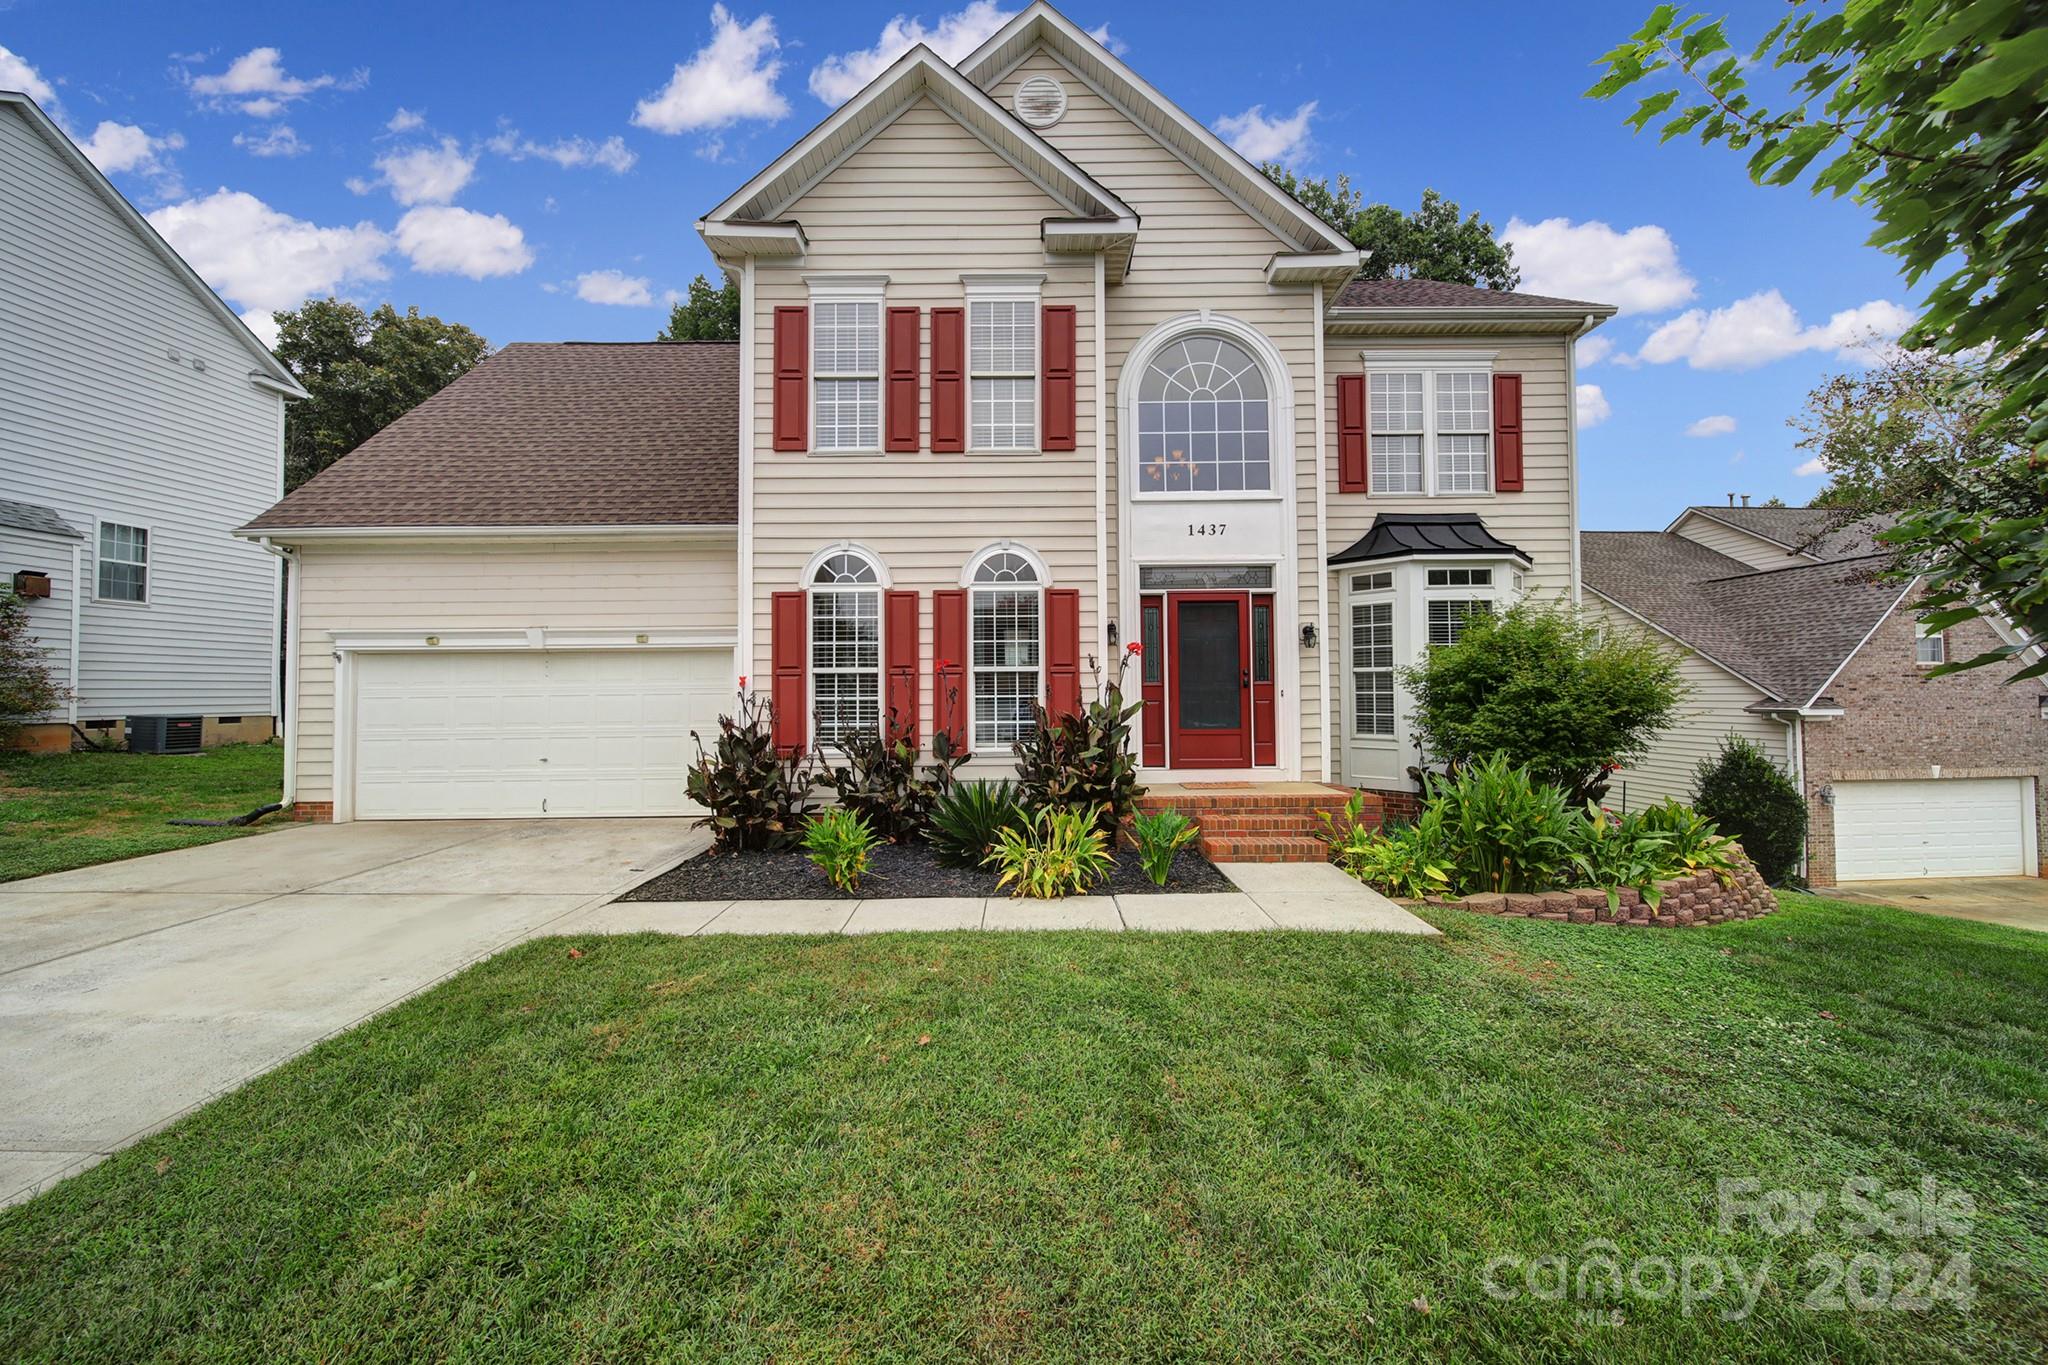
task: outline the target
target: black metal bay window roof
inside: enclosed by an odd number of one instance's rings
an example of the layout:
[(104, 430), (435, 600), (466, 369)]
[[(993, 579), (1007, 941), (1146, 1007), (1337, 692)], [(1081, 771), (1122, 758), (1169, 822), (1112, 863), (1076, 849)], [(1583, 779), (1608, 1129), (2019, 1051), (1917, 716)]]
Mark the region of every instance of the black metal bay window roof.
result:
[(1347, 548), (1331, 556), (1327, 562), (1332, 566), (1392, 559), (1433, 556), (1490, 556), (1515, 559), (1527, 565), (1532, 562), (1527, 554), (1494, 536), (1475, 513), (1394, 514), (1380, 513), (1367, 533)]

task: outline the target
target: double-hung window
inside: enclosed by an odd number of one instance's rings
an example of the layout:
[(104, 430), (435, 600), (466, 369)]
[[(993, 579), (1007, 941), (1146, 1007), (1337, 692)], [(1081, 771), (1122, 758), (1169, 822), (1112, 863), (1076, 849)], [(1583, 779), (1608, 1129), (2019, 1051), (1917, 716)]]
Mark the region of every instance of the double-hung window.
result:
[(1369, 416), (1369, 488), (1373, 494), (1427, 496), (1487, 493), (1493, 482), (1492, 371), (1442, 365), (1410, 369), (1374, 368), (1368, 374)]
[(969, 360), (971, 413), (970, 448), (979, 451), (1029, 451), (1038, 449), (1038, 297), (975, 297), (971, 292), (968, 302)]
[(879, 299), (827, 299), (814, 299), (812, 307), (812, 368), (814, 388), (814, 448), (821, 451), (880, 451), (880, 423), (881, 303)]
[(842, 552), (829, 555), (814, 573), (810, 585), (810, 659), (816, 742), (821, 746), (836, 745), (843, 735), (880, 727), (881, 677), (881, 597), (879, 576), (873, 564), (857, 553)]
[(1945, 638), (1939, 630), (1930, 631), (1923, 627), (1916, 627), (1916, 664), (1923, 667), (1937, 666), (1945, 662)]
[(1354, 575), (1350, 584), (1354, 595), (1350, 608), (1350, 640), (1353, 689), (1353, 735), (1358, 738), (1375, 739), (1392, 738), (1395, 733), (1395, 685), (1394, 600), (1391, 593), (1393, 575), (1388, 570)]
[(971, 701), (974, 746), (978, 749), (1007, 744), (1029, 735), (1035, 725), (1035, 707), (1041, 697), (1042, 663), (1042, 581), (1035, 565), (1023, 555), (999, 549), (984, 556), (971, 571), (970, 651), (972, 660)]
[(148, 600), (149, 531), (145, 528), (101, 521), (99, 525), (96, 596), (101, 600), (121, 602), (144, 603)]

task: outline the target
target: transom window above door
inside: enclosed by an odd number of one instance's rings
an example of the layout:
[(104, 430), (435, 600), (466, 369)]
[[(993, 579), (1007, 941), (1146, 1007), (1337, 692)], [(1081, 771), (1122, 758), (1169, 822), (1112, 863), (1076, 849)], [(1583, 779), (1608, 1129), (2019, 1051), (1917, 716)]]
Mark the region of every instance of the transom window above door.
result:
[(1375, 369), (1368, 375), (1369, 435), (1369, 491), (1375, 494), (1420, 496), (1491, 492), (1493, 483), (1492, 374), (1488, 370), (1427, 369), (1411, 370)]
[(1203, 493), (1268, 492), (1272, 490), (1271, 398), (1263, 369), (1246, 349), (1222, 337), (1197, 335), (1170, 343), (1150, 362), (1140, 383), (1137, 410), (1139, 441), (1137, 464), (1138, 490), (1149, 493)]

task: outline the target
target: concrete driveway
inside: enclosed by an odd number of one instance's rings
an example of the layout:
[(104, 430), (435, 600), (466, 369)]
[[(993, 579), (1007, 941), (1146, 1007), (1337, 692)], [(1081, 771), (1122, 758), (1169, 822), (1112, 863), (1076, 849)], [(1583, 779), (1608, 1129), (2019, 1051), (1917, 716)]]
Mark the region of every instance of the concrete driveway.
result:
[(2048, 879), (2023, 877), (1850, 882), (1824, 893), (1936, 914), (1996, 923), (2048, 932)]
[(709, 838), (682, 819), (381, 823), (309, 826), (0, 885), (0, 1204), (20, 1199), (169, 1123), (183, 1113), (481, 958), (612, 896), (706, 846)]

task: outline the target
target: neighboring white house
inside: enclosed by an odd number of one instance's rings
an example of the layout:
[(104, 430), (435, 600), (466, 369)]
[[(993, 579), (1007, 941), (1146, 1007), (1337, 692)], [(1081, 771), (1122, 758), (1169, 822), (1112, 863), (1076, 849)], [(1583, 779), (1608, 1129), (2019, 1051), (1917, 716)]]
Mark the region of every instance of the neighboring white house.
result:
[(269, 738), (276, 717), (280, 560), (231, 532), (281, 495), (285, 399), (304, 393), (280, 363), (28, 97), (0, 90), (0, 511), (0, 577), (30, 589), (29, 619), (71, 701), (27, 732), (33, 748), (68, 748), (74, 725), (116, 736), (135, 714), (202, 718), (206, 742)]

